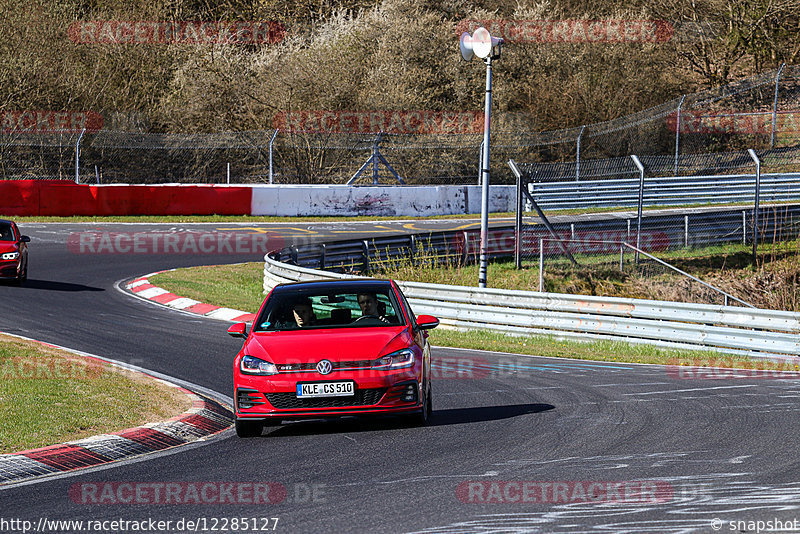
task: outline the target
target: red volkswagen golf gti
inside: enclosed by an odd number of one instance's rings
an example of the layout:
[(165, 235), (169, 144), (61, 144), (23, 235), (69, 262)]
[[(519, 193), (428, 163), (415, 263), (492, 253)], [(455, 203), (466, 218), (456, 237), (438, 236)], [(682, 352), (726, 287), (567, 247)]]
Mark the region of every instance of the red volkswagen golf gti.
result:
[(440, 324), (437, 318), (427, 315), (416, 317), (396, 283), (389, 280), (358, 279), (284, 284), (276, 286), (265, 299), (248, 335), (245, 322), (234, 324), (227, 331), (232, 335), (246, 339), (234, 362), (233, 376), (237, 434), (242, 437), (260, 436), (264, 425), (279, 424), (281, 420), (317, 418), (348, 415), (387, 414), (405, 414), (419, 424), (426, 424), (432, 410), (430, 350), (426, 331)]

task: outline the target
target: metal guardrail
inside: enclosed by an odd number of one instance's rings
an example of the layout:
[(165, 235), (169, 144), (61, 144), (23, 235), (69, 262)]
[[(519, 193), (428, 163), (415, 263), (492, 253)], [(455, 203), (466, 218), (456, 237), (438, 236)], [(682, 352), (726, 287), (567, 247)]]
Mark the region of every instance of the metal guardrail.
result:
[[(724, 306), (532, 292), (405, 282), (398, 282), (417, 313), (436, 315), (444, 326), (459, 329), (484, 329), (516, 335), (546, 334), (562, 338), (582, 340), (599, 339), (655, 345), (660, 347), (716, 351), (759, 358), (786, 359), (800, 357), (800, 313)], [(273, 254), (265, 256), (264, 287), (266, 292), (279, 283), (307, 280), (348, 278), (354, 275), (322, 271), (283, 263)]]
[[(644, 206), (662, 206), (707, 203), (724, 203), (753, 202), (755, 175), (725, 175), (721, 176), (692, 176), (660, 178), (646, 177), (643, 198)], [(639, 177), (609, 180), (553, 181), (533, 183), (529, 185), (529, 192), (542, 209), (555, 209), (597, 207), (636, 207), (638, 201)], [(762, 202), (800, 201), (800, 173), (781, 174), (762, 174), (760, 193)]]

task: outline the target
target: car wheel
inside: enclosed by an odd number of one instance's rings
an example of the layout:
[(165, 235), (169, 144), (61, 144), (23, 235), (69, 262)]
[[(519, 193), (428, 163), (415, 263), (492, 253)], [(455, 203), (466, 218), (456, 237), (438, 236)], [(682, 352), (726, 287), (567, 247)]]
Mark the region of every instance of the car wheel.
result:
[(411, 417), (411, 421), (414, 426), (423, 426), (427, 425), (432, 414), (432, 394), (430, 386), (428, 386), (427, 391), (423, 400), (423, 404), (421, 412), (413, 414)]
[(262, 433), (264, 425), (262, 421), (236, 420), (235, 423), (235, 427), (237, 436), (244, 438), (259, 437)]

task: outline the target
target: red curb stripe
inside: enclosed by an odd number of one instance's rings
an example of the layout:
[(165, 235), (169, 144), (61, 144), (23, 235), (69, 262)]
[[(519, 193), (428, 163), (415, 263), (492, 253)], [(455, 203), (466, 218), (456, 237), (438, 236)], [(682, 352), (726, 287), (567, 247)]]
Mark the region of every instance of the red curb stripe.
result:
[(209, 402), (205, 401), (203, 408), (211, 412), (215, 413), (224, 417), (231, 418), (233, 417), (233, 413), (229, 410), (220, 404), (213, 402)]
[(28, 452), (23, 455), (28, 458), (63, 471), (103, 464), (112, 460), (95, 452), (73, 445), (61, 445), (50, 448)]
[(240, 322), (250, 322), (254, 320), (255, 318), (255, 314), (251, 313), (246, 313), (242, 315), (234, 318), (233, 321)]
[(149, 428), (143, 427), (128, 430), (115, 434), (130, 440), (144, 445), (153, 450), (160, 450), (187, 443), (184, 441), (164, 433)]
[(226, 429), (230, 425), (223, 424), (206, 417), (199, 415), (193, 415), (180, 421), (205, 431), (213, 433)]
[(143, 284), (139, 286), (130, 289), (133, 293), (137, 293), (147, 289), (153, 288), (157, 286), (147, 283), (147, 284)]
[(159, 303), (164, 304), (171, 302), (181, 297), (172, 293), (166, 293), (148, 299)]
[(201, 303), (194, 305), (183, 310), (200, 315), (204, 315), (212, 311), (216, 310), (220, 308), (219, 306), (212, 305), (204, 303)]

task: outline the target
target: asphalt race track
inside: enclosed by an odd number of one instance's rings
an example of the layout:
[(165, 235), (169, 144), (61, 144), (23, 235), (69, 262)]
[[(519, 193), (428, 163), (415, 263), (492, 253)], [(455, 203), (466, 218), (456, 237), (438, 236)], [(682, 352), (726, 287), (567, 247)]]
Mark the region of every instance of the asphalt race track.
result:
[[(0, 532), (22, 532), (22, 520), (46, 532), (132, 531), (136, 521), (140, 531), (465, 533), (534, 532), (756, 532), (756, 521), (779, 521), (791, 531), (800, 531), (800, 458), (797, 453), (799, 381), (771, 379), (685, 379), (664, 367), (573, 361), (437, 348), (438, 378), (434, 383), (434, 415), (428, 428), (411, 428), (392, 418), (294, 423), (267, 429), (260, 439), (239, 439), (230, 430), (211, 439), (145, 458), (0, 489)], [(287, 241), (334, 239), (421, 228), (454, 228), (468, 223), (442, 221), (429, 223), (352, 223), (156, 225), (24, 224), (22, 230), (31, 237), (29, 282), (23, 287), (0, 284), (0, 331), (14, 333), (123, 361), (182, 379), (229, 397), (232, 389), (231, 360), (242, 342), (226, 335), (224, 322), (194, 317), (137, 300), (117, 289), (118, 282), (166, 268), (260, 260), (259, 254), (78, 253), (67, 245), (83, 232), (206, 232), (229, 231), (252, 233), (269, 229)], [(171, 502), (153, 495), (169, 484), (180, 489)], [(269, 502), (258, 501), (252, 487), (270, 487)], [(52, 524), (57, 520), (85, 521), (82, 526)], [(209, 490), (190, 497), (190, 487)]]

